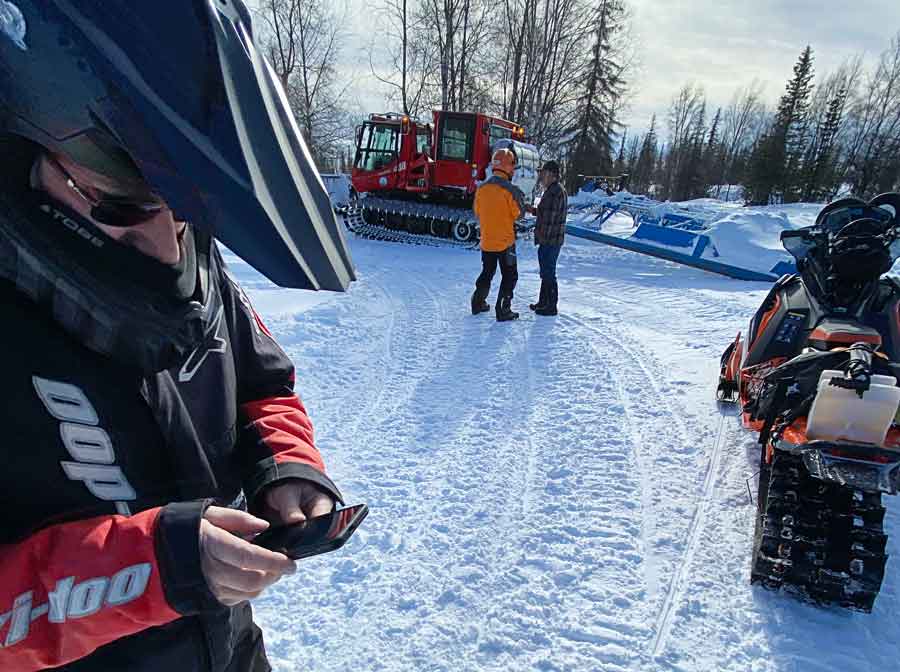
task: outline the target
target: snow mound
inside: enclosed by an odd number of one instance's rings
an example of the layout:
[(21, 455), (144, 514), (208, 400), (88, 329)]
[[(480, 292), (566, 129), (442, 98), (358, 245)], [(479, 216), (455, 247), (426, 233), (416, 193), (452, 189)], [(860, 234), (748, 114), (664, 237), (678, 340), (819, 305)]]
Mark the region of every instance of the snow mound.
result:
[(744, 268), (768, 272), (782, 261), (792, 262), (792, 258), (783, 248), (780, 239), (781, 231), (811, 226), (822, 206), (818, 204), (797, 204), (788, 206), (742, 207), (726, 206), (721, 216), (710, 223), (709, 228), (704, 232), (711, 240), (719, 261)]

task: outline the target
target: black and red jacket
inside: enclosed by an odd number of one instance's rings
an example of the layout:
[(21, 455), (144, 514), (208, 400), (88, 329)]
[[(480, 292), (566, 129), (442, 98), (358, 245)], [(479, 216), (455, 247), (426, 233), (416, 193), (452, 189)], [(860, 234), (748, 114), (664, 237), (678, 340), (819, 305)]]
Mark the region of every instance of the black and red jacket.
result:
[(325, 473), (305, 408), (293, 391), (294, 367), (260, 321), (240, 287), (229, 277), (213, 244), (210, 264), (214, 287), (209, 306), (215, 316), (204, 343), (177, 367), (149, 377), (94, 353), (61, 330), (50, 316), (7, 283), (0, 283), (5, 326), (0, 332), (4, 401), (0, 409), (3, 463), (0, 467), (0, 671), (25, 672), (59, 666), (68, 671), (241, 672), (267, 669), (259, 631), (252, 622), (248, 604), (226, 609), (211, 594), (201, 572), (198, 528), (205, 505), (246, 501), (252, 512), (261, 489), (277, 481), (294, 478), (309, 479), (340, 500), (340, 493)]

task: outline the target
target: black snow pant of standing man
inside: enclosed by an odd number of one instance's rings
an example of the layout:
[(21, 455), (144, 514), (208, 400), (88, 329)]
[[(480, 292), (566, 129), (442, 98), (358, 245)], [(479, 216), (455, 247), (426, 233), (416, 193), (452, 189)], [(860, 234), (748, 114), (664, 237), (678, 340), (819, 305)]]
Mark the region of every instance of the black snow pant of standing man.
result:
[(472, 299), (472, 308), (473, 314), (489, 310), (486, 300), (489, 294), (493, 278), (499, 265), (501, 273), (501, 283), (495, 308), (497, 321), (507, 321), (517, 319), (519, 315), (511, 310), (511, 303), (518, 278), (516, 249), (514, 244), (504, 251), (496, 252), (482, 251), (482, 271), (476, 282), (476, 289)]

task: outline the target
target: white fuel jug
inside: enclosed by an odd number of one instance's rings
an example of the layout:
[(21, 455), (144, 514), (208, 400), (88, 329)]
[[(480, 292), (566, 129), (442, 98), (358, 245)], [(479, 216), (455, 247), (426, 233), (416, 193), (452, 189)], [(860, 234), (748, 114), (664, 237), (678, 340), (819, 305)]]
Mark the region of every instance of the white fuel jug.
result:
[(808, 440), (823, 440), (857, 442), (883, 446), (886, 436), (900, 405), (900, 389), (896, 385), (896, 379), (890, 376), (872, 375), (870, 388), (861, 399), (856, 391), (829, 385), (832, 378), (844, 378), (843, 371), (825, 370), (821, 375), (816, 396), (808, 419), (807, 436)]

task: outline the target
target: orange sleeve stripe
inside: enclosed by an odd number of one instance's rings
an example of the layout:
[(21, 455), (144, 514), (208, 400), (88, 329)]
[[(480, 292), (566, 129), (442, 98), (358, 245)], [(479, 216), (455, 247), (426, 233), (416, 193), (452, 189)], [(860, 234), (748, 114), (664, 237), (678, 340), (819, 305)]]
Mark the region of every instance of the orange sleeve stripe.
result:
[(277, 463), (293, 461), (309, 464), (324, 472), (324, 463), (314, 443), (314, 434), (312, 424), (300, 399), (296, 395), (269, 398), (244, 404), (242, 408), (249, 421), (255, 428), (260, 436), (260, 443), (268, 448)]

